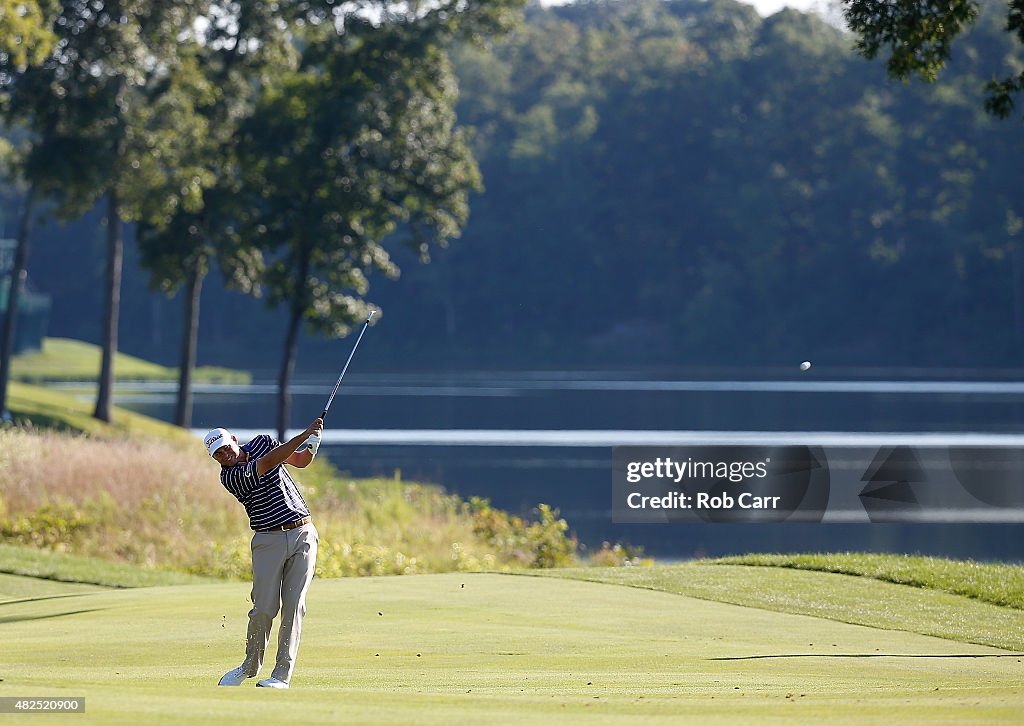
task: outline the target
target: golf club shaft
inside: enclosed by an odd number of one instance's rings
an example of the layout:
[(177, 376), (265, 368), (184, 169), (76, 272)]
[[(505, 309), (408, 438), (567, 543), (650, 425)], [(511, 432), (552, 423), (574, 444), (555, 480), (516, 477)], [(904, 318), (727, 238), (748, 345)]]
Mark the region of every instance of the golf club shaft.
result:
[(340, 386), (351, 361), (362, 338), (376, 310), (372, 310), (364, 324), (341, 373), (331, 394), (326, 403), (320, 418), (325, 418), (336, 394)]

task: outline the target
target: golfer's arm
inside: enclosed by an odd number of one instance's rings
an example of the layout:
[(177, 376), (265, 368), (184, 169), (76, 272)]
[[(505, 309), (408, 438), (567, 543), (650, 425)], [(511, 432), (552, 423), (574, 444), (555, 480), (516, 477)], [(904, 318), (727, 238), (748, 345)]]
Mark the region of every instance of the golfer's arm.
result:
[(294, 453), (287, 458), (285, 463), (298, 468), (304, 468), (310, 464), (314, 457), (311, 451), (307, 449), (304, 451)]
[(274, 468), (287, 462), (289, 458), (293, 455), (298, 447), (308, 438), (309, 434), (306, 430), (284, 443), (273, 449), (267, 454), (256, 461), (256, 467), (257, 475), (261, 477)]

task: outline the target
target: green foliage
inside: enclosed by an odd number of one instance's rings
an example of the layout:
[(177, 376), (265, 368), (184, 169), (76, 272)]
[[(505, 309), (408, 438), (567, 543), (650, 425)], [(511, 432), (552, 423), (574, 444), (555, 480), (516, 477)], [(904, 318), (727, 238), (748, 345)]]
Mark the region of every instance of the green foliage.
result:
[[(480, 359), (554, 361), (569, 365), (621, 362), (772, 364), (786, 361), (792, 349), (811, 346), (827, 359), (855, 365), (971, 365), (982, 357), (1013, 365), (1024, 348), (1019, 232), (1008, 222), (1024, 214), (1013, 190), (1020, 144), (1018, 130), (985, 118), (978, 89), (992, 64), (1016, 53), (992, 13), (984, 14), (943, 78), (932, 86), (888, 84), (849, 50), (849, 38), (815, 16), (786, 10), (763, 20), (740, 3), (584, 3), (530, 13), (525, 27), (485, 48), (461, 48), (455, 57), (463, 93), (458, 113), (477, 129), (473, 142), (489, 192), (476, 200), (466, 234), (482, 243), (452, 249), (447, 255), (450, 275), (435, 279), (414, 268), (406, 273), (425, 315), (447, 316), (452, 345), (471, 338)], [(950, 337), (974, 343), (949, 347)]]
[[(889, 53), (885, 64), (889, 74), (893, 79), (905, 80), (915, 75), (934, 83), (940, 70), (947, 65), (951, 57), (953, 42), (970, 26), (978, 22), (982, 6), (975, 0), (943, 0), (939, 2), (920, 3), (909, 0), (845, 0), (844, 16), (851, 30), (857, 35), (856, 49), (867, 58), (876, 58), (883, 49)], [(1019, 72), (989, 81), (984, 86), (987, 94), (983, 107), (999, 118), (1008, 117), (1014, 110), (1014, 96), (1024, 90), (1024, 74)], [(1019, 43), (1024, 45), (1024, 0), (1009, 0), (1005, 30), (1014, 35)], [(985, 75), (992, 76), (999, 68), (994, 65)]]
[(143, 219), (165, 221), (179, 204), (194, 211), (210, 175), (188, 150), (202, 145), (207, 129), (194, 107), (211, 91), (203, 82), (191, 50), (197, 45), (191, 35), (205, 0), (132, 0), (98, 3), (87, 0), (60, 2), (52, 26), (59, 50), (13, 74), (0, 75), (0, 91), (8, 103), (0, 103), (10, 121), (26, 125), (32, 134), (22, 173), (33, 190), (54, 199), (57, 214), (71, 220), (93, 207), (101, 199), (106, 199), (108, 236), (105, 299), (102, 322), (103, 361), (94, 416), (102, 421), (111, 421), (112, 358), (116, 355), (123, 253), (122, 222)]
[(98, 198), (112, 191), (127, 202), (124, 211), (127, 219), (143, 217), (145, 209), (164, 209), (170, 202), (160, 192), (160, 187), (188, 188), (202, 172), (181, 162), (183, 152), (203, 130), (192, 122), (192, 98), (171, 79), (188, 59), (187, 43), (179, 45), (178, 38), (185, 38), (199, 0), (178, 0), (173, 3), (133, 0), (125, 5), (109, 3), (96, 8), (85, 0), (61, 3), (51, 27), (62, 50), (18, 71), (16, 82), (0, 85), (10, 96), (9, 112), (14, 119), (27, 123), (34, 135), (26, 163), (26, 177), (59, 200), (62, 213), (70, 219), (91, 208)]
[(473, 519), (474, 532), (497, 550), (500, 557), (534, 568), (566, 567), (575, 561), (576, 542), (567, 537), (568, 523), (563, 519), (558, 518), (558, 512), (545, 503), (538, 506), (538, 521), (529, 524), (521, 518), (493, 508), (487, 499), (473, 496), (468, 502), (469, 512)]
[(192, 113), (185, 120), (187, 126), (203, 129), (176, 158), (183, 159), (197, 171), (175, 196), (175, 188), (168, 189), (168, 215), (144, 215), (138, 234), (143, 267), (150, 271), (152, 286), (172, 295), (193, 276), (206, 277), (210, 260), (216, 259), (226, 274), (228, 285), (249, 294), (258, 286), (262, 265), (258, 253), (234, 233), (238, 211), (237, 149), (240, 124), (253, 113), (256, 98), (262, 87), (273, 77), (297, 66), (299, 54), (290, 39), (294, 23), (321, 18), (321, 9), (302, 2), (286, 2), (273, 6), (253, 0), (237, 3), (240, 23), (209, 22), (196, 32), (195, 44), (181, 49), (182, 60), (169, 80), (186, 94), (180, 105)]
[(241, 184), (238, 235), (267, 258), (260, 280), (269, 307), (287, 306), (288, 315), (279, 378), (278, 431), (285, 430), (290, 400), (287, 391), (295, 362), (297, 340), (304, 326), (325, 337), (342, 337), (374, 307), (365, 300), (372, 272), (395, 278), (400, 272), (383, 242), (389, 238), (414, 250), (421, 262), (429, 261), (431, 247), (443, 247), (460, 234), (468, 216), (468, 194), (480, 190), (480, 177), (463, 129), (457, 128), (454, 107), (458, 91), (446, 48), (459, 35), (475, 36), (476, 29), (501, 27), (520, 0), (442, 3), (420, 15), (418, 4), (405, 9), (387, 8), (377, 21), (358, 14), (346, 17), (343, 36), (338, 39), (333, 22), (312, 26), (300, 35), (303, 51), (299, 69), (286, 71), (261, 88), (253, 114), (241, 125), (238, 158)]
[[(985, 7), (934, 84), (890, 84), (878, 68), (850, 52), (851, 38), (813, 16), (787, 11), (762, 20), (752, 7), (729, 0), (635, 0), (528, 9), (526, 23), (500, 39), (446, 25), (441, 4), (428, 34), (408, 55), (429, 66), (453, 36), (468, 41), (450, 51), (459, 88), (457, 126), (481, 173), (469, 184), (470, 164), (457, 179), (472, 217), (443, 183), (441, 193), (453, 203), (432, 219), (468, 240), (442, 250), (426, 213), (374, 165), (415, 156), (372, 135), (416, 123), (449, 103), (455, 82), (442, 66), (409, 76), (410, 90), (388, 77), (407, 68), (388, 54), (414, 43), (409, 35), (351, 24), (351, 36), (300, 15), (299, 4), (279, 3), (280, 17), (297, 27), (293, 45), (271, 30), (276, 15), (263, 3), (241, 3), (251, 23), (214, 25), (187, 51), (197, 55), (208, 88), (192, 106), (167, 99), (183, 119), (205, 119), (194, 150), (217, 181), (202, 190), (202, 211), (177, 213), (165, 228), (142, 227), (143, 258), (163, 292), (177, 291), (203, 254), (203, 272), (219, 263), (231, 284), (255, 294), (266, 270), (275, 302), (302, 302), (302, 324), (314, 332), (337, 336), (365, 315), (371, 282), (374, 302), (405, 314), (387, 320), (390, 335), (377, 340), (394, 358), (455, 364), (560, 365), (723, 363), (769, 365), (792, 360), (792, 350), (814, 348), (818, 360), (850, 365), (1015, 366), (1024, 352), (1024, 287), (1019, 196), (1020, 134), (1015, 125), (994, 123), (983, 111), (982, 85), (1021, 75), (1019, 2), (1010, 2), (1011, 33), (1000, 5)], [(80, 243), (69, 234), (43, 244), (55, 264), (31, 273), (79, 329), (95, 309), (84, 301), (101, 279), (90, 265), (64, 265), (63, 245)], [(214, 330), (265, 335), (266, 318), (244, 315), (213, 284), (204, 291), (210, 325), (202, 346), (220, 345)], [(55, 136), (52, 169), (69, 183), (92, 162), (68, 163), (85, 143), (61, 153)], [(175, 73), (145, 89), (203, 90), (183, 58)], [(134, 340), (151, 339), (151, 317), (133, 309), (121, 329)], [(296, 245), (300, 232), (310, 253), (307, 299), (301, 301)], [(239, 158), (233, 140), (247, 140), (247, 198), (238, 194)], [(416, 228), (443, 265), (421, 266)], [(413, 112), (388, 107), (422, 97), (426, 105)], [(346, 226), (357, 226), (384, 251), (363, 244)], [(369, 205), (399, 211), (389, 220), (369, 215)], [(235, 134), (258, 100), (262, 115)], [(379, 279), (402, 269), (399, 286)], [(444, 338), (423, 320), (444, 321)], [(311, 14), (330, 11), (323, 3), (306, 4)]]
[(39, 63), (52, 51), (56, 38), (50, 27), (55, 10), (55, 0), (0, 0), (0, 85), (3, 85), (2, 77), (13, 69), (23, 68), (28, 65)]
[(845, 4), (844, 15), (851, 29), (859, 35), (856, 48), (868, 58), (875, 58), (882, 48), (890, 48), (891, 54), (887, 61), (888, 72), (896, 79), (905, 79), (915, 73), (929, 81), (934, 81), (938, 72), (948, 61), (952, 42), (966, 27), (976, 21), (979, 10), (978, 3), (973, 0), (946, 0), (925, 5), (909, 1), (883, 2), (876, 0), (850, 0)]
[[(96, 522), (91, 513), (83, 511), (72, 503), (64, 500), (57, 500), (45, 504), (38, 510), (0, 522), (0, 536), (19, 544), (58, 551), (70, 551), (80, 544), (80, 539)], [(105, 509), (106, 502), (97, 502), (98, 508)]]
[(644, 549), (640, 546), (625, 545), (618, 543), (603, 542), (601, 547), (590, 554), (589, 565), (597, 567), (620, 567), (649, 566), (653, 565), (653, 559), (643, 557)]
[(377, 26), (353, 21), (346, 33), (346, 43), (311, 38), (302, 70), (265, 89), (253, 116), (243, 127), (242, 169), (255, 213), (245, 226), (245, 234), (271, 257), (264, 277), (270, 306), (285, 303), (317, 332), (329, 336), (345, 335), (353, 322), (366, 317), (368, 306), (359, 298), (368, 291), (367, 274), (374, 270), (396, 277), (399, 271), (381, 242), (398, 231), (425, 260), (431, 244), (443, 245), (457, 235), (468, 214), (467, 194), (479, 186), (479, 176), (454, 117), (455, 83), (444, 50), (425, 39), (416, 27), (399, 24)]

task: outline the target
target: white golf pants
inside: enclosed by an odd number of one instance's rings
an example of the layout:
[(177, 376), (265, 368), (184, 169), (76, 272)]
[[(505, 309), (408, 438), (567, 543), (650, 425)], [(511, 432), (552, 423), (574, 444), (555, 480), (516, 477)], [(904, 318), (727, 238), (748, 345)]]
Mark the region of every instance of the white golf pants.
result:
[(257, 675), (263, 663), (266, 648), (269, 642), (272, 624), (279, 610), (281, 615), (276, 663), (271, 676), (286, 683), (290, 681), (299, 646), (302, 620), (306, 612), (305, 599), (307, 589), (313, 577), (318, 545), (318, 533), (313, 523), (301, 527), (281, 532), (256, 532), (252, 539), (253, 585), (251, 595), (253, 606), (249, 613), (244, 670), (250, 676)]

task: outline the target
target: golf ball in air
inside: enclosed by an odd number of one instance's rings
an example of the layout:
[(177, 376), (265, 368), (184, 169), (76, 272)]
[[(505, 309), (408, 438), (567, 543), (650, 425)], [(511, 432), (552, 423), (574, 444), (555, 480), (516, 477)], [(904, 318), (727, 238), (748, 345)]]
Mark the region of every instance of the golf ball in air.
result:
[(801, 371), (806, 371), (810, 369), (812, 365), (810, 361), (803, 361), (800, 365), (799, 367)]

